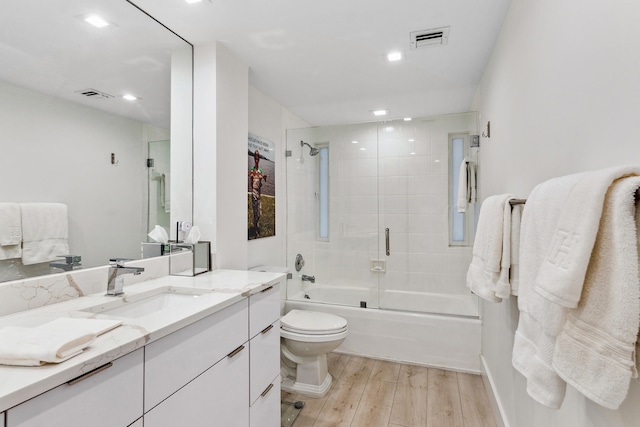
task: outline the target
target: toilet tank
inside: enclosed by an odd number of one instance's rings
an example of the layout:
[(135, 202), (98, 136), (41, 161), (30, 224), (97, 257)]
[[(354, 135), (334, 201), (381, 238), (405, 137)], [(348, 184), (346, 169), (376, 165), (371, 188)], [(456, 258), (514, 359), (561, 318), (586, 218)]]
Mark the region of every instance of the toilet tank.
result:
[[(250, 271), (271, 272), (278, 273), (282, 273), (286, 275), (289, 273), (289, 268), (285, 266), (273, 266), (259, 265), (249, 269)], [(280, 289), (280, 316), (284, 315), (284, 311), (286, 299), (287, 282), (285, 278), (285, 281), (281, 284)]]

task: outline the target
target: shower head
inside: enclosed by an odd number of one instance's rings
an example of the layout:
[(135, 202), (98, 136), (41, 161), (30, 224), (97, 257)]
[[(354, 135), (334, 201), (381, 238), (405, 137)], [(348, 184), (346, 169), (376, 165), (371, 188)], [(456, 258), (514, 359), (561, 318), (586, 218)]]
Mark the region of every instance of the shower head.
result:
[(305, 144), (306, 145), (310, 148), (310, 156), (314, 156), (318, 154), (319, 154), (320, 150), (311, 146), (310, 144), (303, 142), (305, 141), (300, 141), (301, 146), (302, 148)]

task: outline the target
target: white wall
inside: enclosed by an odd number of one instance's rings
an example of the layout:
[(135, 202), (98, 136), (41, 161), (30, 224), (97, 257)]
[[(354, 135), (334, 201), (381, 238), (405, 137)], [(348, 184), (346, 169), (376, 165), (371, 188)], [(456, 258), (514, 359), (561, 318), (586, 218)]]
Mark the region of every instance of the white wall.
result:
[[(481, 113), (480, 126), (491, 120), (491, 139), (481, 139), (480, 198), (509, 191), (525, 198), (536, 184), (553, 177), (590, 169), (640, 162), (637, 121), (640, 116), (640, 35), (640, 1), (620, 0), (614, 3), (597, 1), (514, 0), (477, 93), (474, 108)], [(486, 368), (491, 379), (507, 425), (520, 427), (609, 426), (637, 426), (640, 419), (640, 383), (633, 379), (629, 396), (618, 411), (607, 410), (589, 401), (570, 387), (561, 410), (555, 411), (534, 403), (526, 394), (524, 378), (511, 367), (511, 351), (518, 318), (516, 299), (497, 304), (484, 303), (483, 351)]]
[[(257, 265), (285, 265), (286, 195), (285, 163), (283, 142), (288, 128), (310, 126), (308, 124), (262, 93), (248, 85), (248, 67), (240, 62), (219, 42), (194, 47), (194, 223), (200, 227), (203, 240), (211, 240), (217, 268), (245, 269)], [(276, 236), (251, 241), (247, 240), (247, 194), (246, 153), (249, 132), (270, 140), (275, 143), (277, 160), (276, 165)]]
[(286, 247), (287, 217), (286, 212), (287, 202), (286, 161), (285, 153), (286, 129), (310, 126), (306, 122), (294, 115), (275, 101), (250, 85), (249, 90), (249, 132), (274, 142), (276, 155), (275, 170), (276, 202), (276, 236), (248, 241), (248, 267), (260, 265), (282, 266), (286, 265), (285, 253)]
[[(71, 253), (82, 255), (84, 267), (107, 264), (110, 257), (140, 258), (140, 244), (146, 225), (145, 209), (146, 205), (146, 142), (142, 123), (82, 106), (4, 83), (0, 83), (0, 171), (1, 183), (0, 202), (57, 202), (67, 204), (69, 216), (69, 241)], [(111, 153), (115, 154), (118, 165), (111, 165)]]

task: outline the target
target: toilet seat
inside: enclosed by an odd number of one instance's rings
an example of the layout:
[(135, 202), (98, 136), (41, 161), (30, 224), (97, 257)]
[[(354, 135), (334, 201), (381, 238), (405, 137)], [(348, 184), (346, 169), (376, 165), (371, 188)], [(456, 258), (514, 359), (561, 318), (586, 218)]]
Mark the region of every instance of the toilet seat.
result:
[(281, 330), (296, 334), (307, 335), (331, 335), (340, 334), (347, 331), (347, 321), (343, 318), (332, 314), (319, 312), (296, 310), (294, 309), (281, 318)]

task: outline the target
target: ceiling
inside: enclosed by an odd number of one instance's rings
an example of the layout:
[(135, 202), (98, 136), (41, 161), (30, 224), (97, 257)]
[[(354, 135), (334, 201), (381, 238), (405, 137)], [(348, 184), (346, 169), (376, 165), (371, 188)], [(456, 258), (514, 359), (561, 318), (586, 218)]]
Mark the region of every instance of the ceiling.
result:
[[(390, 118), (423, 116), (466, 111), (470, 109), (475, 91), (491, 53), (511, 0), (334, 0), (316, 1), (290, 0), (204, 0), (200, 3), (188, 4), (183, 0), (131, 0), (136, 4), (195, 46), (217, 40), (224, 45), (249, 67), (250, 84), (313, 125), (341, 124), (374, 121), (371, 110), (388, 109)], [(409, 32), (450, 26), (448, 43), (444, 46), (411, 50)], [(404, 60), (392, 63), (387, 62), (385, 54), (393, 50), (403, 51)]]
[[(314, 126), (375, 121), (371, 110), (389, 109), (388, 118), (415, 117), (468, 111), (510, 3), (506, 0), (363, 0), (313, 2), (301, 0), (207, 0), (189, 5), (183, 0), (129, 0), (194, 46), (219, 41), (248, 66), (250, 84)], [(124, 0), (1, 0), (0, 10), (0, 80), (168, 128), (170, 95), (169, 66), (171, 51), (188, 45)], [(411, 50), (409, 32), (450, 26), (448, 43), (443, 46)], [(105, 31), (89, 28), (79, 17), (96, 11), (115, 24)], [(89, 87), (115, 96), (109, 100), (83, 99), (76, 92)], [(403, 51), (404, 60), (388, 63), (385, 54), (393, 50)], [(143, 98), (129, 104), (120, 98), (125, 91)]]

